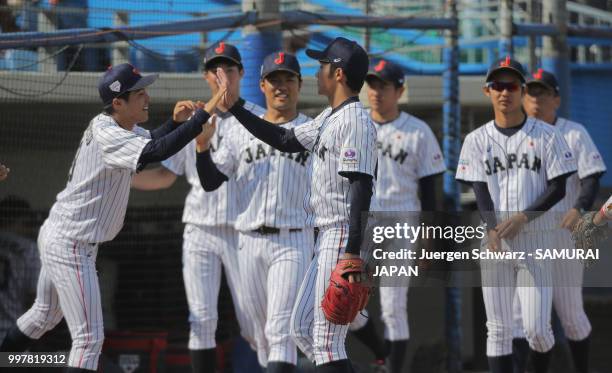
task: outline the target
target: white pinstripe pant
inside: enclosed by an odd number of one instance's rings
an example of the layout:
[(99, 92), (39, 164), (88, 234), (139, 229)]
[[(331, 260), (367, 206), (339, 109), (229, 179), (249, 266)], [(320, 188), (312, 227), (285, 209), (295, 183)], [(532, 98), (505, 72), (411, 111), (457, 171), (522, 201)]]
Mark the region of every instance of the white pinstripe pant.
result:
[(300, 350), (312, 361), (319, 365), (338, 360), (347, 359), (345, 340), (350, 325), (336, 325), (329, 322), (325, 317), (321, 307), (321, 302), (328, 286), (331, 273), (335, 267), (340, 256), (345, 250), (348, 237), (348, 225), (341, 225), (321, 228), (315, 248), (315, 255), (309, 266), (304, 280), (300, 289), (296, 303), (292, 313), (291, 324), (291, 334)]
[(236, 316), (240, 326), (242, 336), (252, 345), (255, 345), (253, 327), (246, 318), (240, 298), (239, 277), (240, 273), (237, 253), (238, 233), (232, 227), (222, 226), (205, 226), (190, 224), (186, 224), (183, 237), (183, 275), (189, 310), (190, 334), (188, 346), (191, 350), (210, 349), (216, 346), (215, 335), (218, 319), (217, 305), (220, 286), (222, 264), (225, 271), (228, 284), (233, 300)]
[[(531, 349), (540, 352), (547, 352), (554, 346), (554, 338), (550, 322), (552, 306), (552, 276), (550, 262), (545, 260), (538, 260), (534, 257), (526, 256), (524, 260), (481, 260), (482, 289), (486, 312), (488, 333), (487, 338), (487, 356), (491, 357), (508, 355), (512, 353), (512, 341), (514, 334), (513, 300), (516, 293), (522, 305), (522, 315), (525, 322), (524, 329)], [(550, 248), (550, 243), (554, 242), (553, 233), (549, 232), (541, 232), (521, 233), (512, 240), (502, 241), (507, 250), (532, 252), (537, 248)], [(485, 241), (481, 250), (486, 250)], [(529, 247), (523, 246), (528, 243)]]
[[(582, 287), (584, 267), (580, 260), (568, 260), (558, 259), (552, 261), (553, 297), (553, 306), (560, 320), (567, 338), (573, 341), (579, 341), (585, 339), (591, 333), (592, 327), (583, 307)], [(515, 321), (514, 338), (524, 338), (523, 321), (521, 313), (521, 306), (520, 299), (516, 296), (514, 302), (514, 317)], [(556, 236), (558, 242), (556, 247), (563, 248), (574, 249), (570, 232), (565, 229), (562, 229), (557, 232)]]
[(240, 232), (238, 257), (241, 276), (241, 286), (240, 290), (245, 312), (250, 322), (254, 323), (255, 337), (259, 363), (263, 366), (267, 366), (268, 361), (278, 361), (297, 364), (297, 353), (295, 344), (290, 335), (290, 321), (293, 308), (308, 265), (312, 259), (314, 247), (314, 234), (312, 229), (305, 229), (299, 232), (291, 232), (284, 228), (279, 234), (263, 235), (251, 232)]
[(96, 370), (104, 338), (101, 301), (97, 274), (95, 264), (98, 246), (86, 243), (74, 241), (60, 236), (44, 224), (39, 232), (38, 243), (42, 266), (38, 282), (36, 299), (33, 306), (17, 320), (18, 327), (26, 335), (36, 340), (46, 332), (52, 329), (65, 317), (71, 334), (72, 345), (68, 360), (68, 366), (92, 370)]

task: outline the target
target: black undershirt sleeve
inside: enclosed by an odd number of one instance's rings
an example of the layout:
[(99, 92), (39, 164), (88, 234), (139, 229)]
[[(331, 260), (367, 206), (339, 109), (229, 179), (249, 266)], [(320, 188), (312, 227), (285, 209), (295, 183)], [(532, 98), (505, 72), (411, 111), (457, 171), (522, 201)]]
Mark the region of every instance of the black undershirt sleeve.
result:
[(492, 229), (496, 227), (497, 223), (495, 212), (495, 208), (486, 182), (473, 182), (472, 185), (475, 194), (477, 205), (481, 219), (486, 223), (488, 229)]
[(139, 158), (139, 164), (138, 169), (141, 170), (147, 163), (159, 162), (164, 160), (175, 154), (179, 151), (198, 135), (202, 130), (202, 125), (209, 119), (210, 115), (202, 109), (198, 109), (190, 119), (173, 131), (160, 138), (153, 139), (145, 145)]
[(300, 152), (306, 150), (298, 140), (295, 135), (292, 129), (286, 129), (269, 122), (259, 117), (247, 110), (241, 105), (235, 104), (229, 111), (249, 132), (262, 141), (268, 144), (278, 150), (290, 153)]
[(349, 232), (346, 250), (346, 253), (359, 255), (367, 220), (363, 215), (369, 211), (371, 199), (373, 191), (373, 176), (361, 173), (352, 172), (346, 173), (346, 177), (350, 180), (350, 190)]
[(151, 137), (153, 139), (158, 139), (168, 134), (178, 127), (181, 124), (178, 122), (176, 122), (171, 118), (158, 127), (150, 131)]
[(589, 211), (591, 209), (597, 195), (600, 185), (599, 180), (603, 173), (597, 173), (588, 176), (580, 180), (580, 192), (578, 197), (574, 205), (577, 210)]
[(200, 153), (196, 153), (196, 166), (200, 182), (204, 190), (208, 192), (218, 189), (224, 182), (228, 180), (228, 177), (219, 170), (212, 159), (210, 149)]
[(570, 172), (559, 176), (553, 179), (548, 181), (548, 185), (545, 191), (530, 205), (523, 211), (527, 213), (528, 220), (530, 221), (536, 218), (546, 211), (553, 207), (557, 203), (562, 200), (565, 195), (566, 187), (566, 179), (574, 172)]
[(421, 211), (436, 211), (436, 195), (435, 190), (436, 181), (443, 173), (437, 173), (439, 174), (430, 175), (419, 179), (419, 192), (421, 204)]

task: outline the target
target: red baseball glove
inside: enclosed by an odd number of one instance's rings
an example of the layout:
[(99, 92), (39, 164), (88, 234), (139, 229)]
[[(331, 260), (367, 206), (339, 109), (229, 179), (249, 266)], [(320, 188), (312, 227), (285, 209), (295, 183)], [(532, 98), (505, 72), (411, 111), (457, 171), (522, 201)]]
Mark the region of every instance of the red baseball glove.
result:
[(368, 302), (371, 290), (369, 280), (363, 281), (363, 276), (361, 282), (350, 283), (348, 279), (349, 274), (367, 274), (364, 268), (363, 260), (359, 258), (353, 259), (340, 259), (337, 264), (330, 277), (329, 285), (326, 291), (321, 304), (324, 313), (327, 320), (334, 324), (342, 325), (346, 325), (352, 322), (356, 317), (358, 312), (364, 309)]

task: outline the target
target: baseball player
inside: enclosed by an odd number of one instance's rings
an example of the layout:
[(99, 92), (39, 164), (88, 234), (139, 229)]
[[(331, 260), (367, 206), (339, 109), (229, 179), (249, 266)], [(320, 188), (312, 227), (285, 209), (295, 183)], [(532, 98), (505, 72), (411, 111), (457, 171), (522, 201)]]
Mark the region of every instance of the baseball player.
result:
[[(560, 104), (559, 86), (555, 77), (552, 73), (540, 69), (528, 79), (526, 95), (523, 100), (523, 106), (526, 114), (555, 126), (563, 136), (577, 160), (578, 172), (567, 179), (566, 195), (553, 209), (565, 214), (559, 221), (560, 228), (557, 233), (557, 237), (564, 248), (573, 249), (571, 232), (583, 213), (590, 210), (596, 197), (599, 186), (599, 179), (606, 170), (602, 157), (586, 130), (582, 125), (557, 116), (556, 111)], [(588, 351), (591, 326), (583, 307), (582, 293), (583, 263), (578, 260), (556, 260), (552, 262), (553, 270), (553, 285), (553, 305), (558, 315), (568, 340), (576, 371), (582, 373), (588, 372)], [(518, 372), (525, 372), (526, 355), (525, 342), (522, 329), (522, 322), (520, 314), (520, 300), (515, 296), (515, 316), (516, 322), (514, 343), (517, 356)]]
[(3, 164), (0, 163), (0, 181), (4, 181), (8, 176), (10, 172), (10, 168), (9, 168)]
[(226, 88), (228, 82), (220, 81), (222, 88), (206, 105), (205, 110), (195, 108), (195, 104), (189, 101), (178, 102), (175, 108), (173, 118), (155, 130), (147, 131), (135, 124), (148, 121), (149, 97), (145, 89), (156, 80), (157, 75), (142, 76), (131, 64), (122, 64), (110, 68), (103, 75), (97, 87), (104, 106), (104, 112), (93, 118), (84, 133), (68, 175), (67, 186), (60, 193), (39, 233), (38, 242), (42, 267), (38, 281), (36, 299), (33, 306), (17, 320), (16, 325), (8, 333), (0, 347), (0, 351), (25, 351), (31, 343), (53, 328), (65, 316), (72, 339), (72, 346), (68, 359), (68, 372), (96, 371), (104, 337), (99, 285), (95, 265), (98, 244), (114, 239), (122, 227), (128, 200), (131, 179), (135, 172), (148, 163), (161, 161), (174, 154), (199, 134)]
[(3, 339), (9, 329), (13, 326), (20, 315), (28, 309), (36, 294), (36, 286), (40, 269), (40, 261), (37, 247), (35, 242), (29, 238), (32, 211), (28, 202), (19, 197), (13, 196), (7, 196), (0, 203), (0, 300), (0, 338)]
[[(291, 129), (280, 127), (250, 113), (239, 105), (233, 105), (235, 98), (225, 94), (224, 104), (249, 132), (278, 150), (288, 153), (295, 153), (307, 150), (314, 154), (308, 169), (310, 184), (305, 201), (307, 212), (307, 225), (315, 224), (320, 229), (315, 249), (315, 255), (309, 266), (293, 309), (291, 323), (292, 335), (298, 346), (310, 360), (315, 361), (317, 372), (350, 372), (352, 368), (346, 354), (345, 342), (348, 325), (334, 324), (328, 320), (329, 314), (325, 313), (322, 303), (331, 275), (349, 267), (360, 269), (362, 264), (359, 255), (363, 233), (361, 213), (369, 210), (377, 161), (375, 146), (376, 130), (363, 106), (359, 101), (358, 94), (363, 85), (369, 62), (367, 54), (356, 42), (343, 38), (336, 38), (323, 51), (307, 50), (307, 55), (321, 63), (317, 76), (319, 93), (327, 96), (330, 106), (313, 120)], [(347, 279), (357, 289), (361, 280), (361, 272), (347, 274)]]
[[(381, 60), (368, 71), (366, 79), (368, 97), (371, 108), (370, 114), (377, 130), (378, 168), (375, 197), (372, 204), (372, 210), (381, 211), (402, 211), (407, 212), (434, 211), (436, 206), (435, 195), (435, 176), (443, 173), (446, 169), (439, 144), (430, 128), (426, 123), (411, 115), (399, 110), (398, 102), (404, 91), (404, 73), (400, 67), (387, 60)], [(380, 291), (382, 318), (385, 328), (385, 341), (390, 348), (389, 363), (389, 371), (393, 373), (401, 372), (409, 338), (409, 332), (407, 308), (408, 283), (402, 282), (401, 286), (381, 286)]]
[(487, 353), (492, 373), (513, 372), (512, 348), (513, 326), (512, 302), (516, 291), (521, 302), (525, 333), (533, 354), (534, 369), (538, 373), (547, 371), (554, 340), (550, 324), (552, 302), (551, 271), (550, 262), (526, 255), (536, 249), (549, 249), (555, 247), (556, 223), (545, 213), (564, 197), (566, 178), (577, 169), (575, 158), (562, 136), (554, 127), (534, 118), (528, 118), (521, 108), (525, 81), (522, 65), (508, 56), (492, 65), (487, 74), (483, 92), (491, 101), (496, 118), (466, 135), (462, 148), (456, 178), (473, 186), (481, 215), (487, 226), (488, 238), (483, 243), (482, 252), (526, 253), (524, 257), (518, 256), (513, 259), (481, 259), (482, 288), (487, 318)]
[[(238, 258), (241, 275), (240, 290), (245, 312), (254, 324), (259, 363), (266, 368), (266, 373), (289, 373), (295, 371), (297, 360), (297, 349), (290, 335), (290, 324), (291, 312), (308, 265), (313, 256), (314, 238), (313, 228), (305, 225), (306, 214), (302, 203), (307, 190), (307, 170), (310, 153), (305, 151), (296, 154), (278, 151), (251, 135), (243, 126), (233, 126), (212, 158), (210, 150), (210, 139), (212, 131), (203, 132), (197, 139), (197, 164), (201, 182), (206, 191), (214, 190), (233, 177), (237, 185), (238, 213), (235, 226), (239, 232), (238, 247)], [(297, 112), (297, 102), (301, 85), (301, 75), (299, 63), (295, 56), (284, 52), (278, 52), (267, 55), (262, 64), (260, 87), (265, 96), (267, 109), (262, 118), (284, 129), (295, 128), (311, 119)]]
[[(191, 187), (186, 199), (182, 220), (185, 224), (183, 239), (183, 275), (189, 310), (190, 333), (188, 346), (190, 350), (193, 373), (214, 372), (216, 364), (216, 348), (215, 333), (217, 328), (218, 314), (217, 309), (222, 267), (227, 278), (242, 336), (254, 346), (253, 327), (244, 314), (239, 294), (239, 277), (237, 252), (238, 246), (238, 234), (234, 227), (237, 212), (236, 207), (237, 193), (235, 180), (230, 180), (214, 191), (207, 192), (201, 187), (196, 168), (196, 141), (191, 141), (187, 146), (172, 157), (162, 163), (161, 167), (143, 171), (134, 178), (133, 187), (142, 190), (153, 190), (171, 187), (179, 175), (185, 175)], [(220, 42), (209, 48), (206, 52), (204, 60), (204, 78), (214, 95), (220, 91), (216, 79), (216, 70), (221, 67), (227, 77), (228, 88), (236, 98), (240, 96), (240, 82), (244, 74), (240, 53), (236, 47), (228, 43)], [(211, 140), (211, 152), (215, 154), (233, 126), (239, 126), (231, 114), (218, 112), (216, 116), (216, 130)], [(240, 104), (247, 110), (259, 115), (264, 114), (264, 109), (252, 103), (239, 99)]]

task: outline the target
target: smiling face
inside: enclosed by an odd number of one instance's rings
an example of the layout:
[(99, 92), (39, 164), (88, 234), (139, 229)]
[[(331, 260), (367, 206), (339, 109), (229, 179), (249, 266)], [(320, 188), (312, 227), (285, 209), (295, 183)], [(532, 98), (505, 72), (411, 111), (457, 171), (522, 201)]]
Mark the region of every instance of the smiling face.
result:
[(148, 122), (149, 115), (148, 111), (150, 98), (145, 89), (140, 89), (138, 90), (129, 92), (125, 98), (115, 98), (112, 103), (114, 112), (119, 119), (119, 123), (125, 123), (134, 124)]
[(294, 110), (297, 106), (297, 103), (301, 86), (301, 81), (297, 75), (287, 71), (276, 71), (267, 75), (264, 79), (260, 81), (260, 88), (262, 92), (265, 95), (267, 107), (280, 111)]
[(490, 81), (483, 87), (483, 91), (486, 96), (490, 98), (492, 104), (495, 112), (502, 113), (505, 115), (511, 114), (521, 110), (522, 100), (524, 93), (524, 88), (520, 79), (515, 73), (507, 71), (500, 71), (493, 75)]

